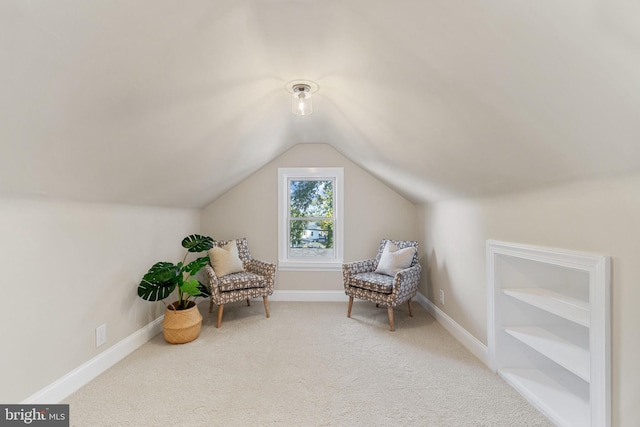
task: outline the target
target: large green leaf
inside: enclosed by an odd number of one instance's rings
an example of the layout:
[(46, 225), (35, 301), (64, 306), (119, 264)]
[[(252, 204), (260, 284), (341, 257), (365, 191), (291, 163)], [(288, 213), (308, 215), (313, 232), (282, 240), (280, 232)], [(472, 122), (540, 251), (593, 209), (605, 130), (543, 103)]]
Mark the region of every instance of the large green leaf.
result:
[(149, 270), (143, 277), (142, 281), (138, 287), (138, 295), (145, 300), (154, 301), (158, 301), (166, 298), (172, 293), (176, 286), (181, 280), (182, 276), (179, 267), (169, 262), (158, 262), (152, 266)]
[(184, 269), (182, 270), (188, 273), (192, 276), (196, 274), (199, 271), (206, 265), (207, 265), (209, 261), (209, 257), (208, 256), (204, 256), (196, 259), (191, 262), (182, 268)]
[(177, 266), (172, 263), (168, 262), (158, 262), (152, 266), (149, 270), (143, 277), (143, 281), (147, 281), (154, 284), (171, 283), (175, 284), (180, 276), (180, 266)]
[(181, 291), (188, 294), (192, 296), (199, 296), (201, 295), (201, 291), (199, 287), (201, 283), (197, 280), (193, 279), (183, 282), (180, 288)]
[(190, 252), (200, 252), (208, 250), (213, 247), (214, 240), (210, 237), (197, 234), (193, 234), (184, 238), (182, 242), (182, 246)]
[(138, 288), (138, 295), (142, 298), (149, 301), (158, 301), (162, 300), (166, 298), (172, 293), (176, 286), (175, 283), (170, 281), (158, 283), (153, 283), (149, 281), (143, 279)]

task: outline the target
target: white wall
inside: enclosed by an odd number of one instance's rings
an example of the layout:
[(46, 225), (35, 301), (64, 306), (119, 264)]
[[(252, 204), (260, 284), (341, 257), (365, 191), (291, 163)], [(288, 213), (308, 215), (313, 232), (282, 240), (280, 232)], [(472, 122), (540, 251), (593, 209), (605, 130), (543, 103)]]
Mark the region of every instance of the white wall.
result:
[[(344, 207), (345, 235), (344, 256), (345, 262), (374, 257), (381, 238), (389, 238), (401, 240), (414, 240), (418, 238), (417, 211), (415, 206), (384, 184), (343, 156), (328, 144), (298, 144), (256, 172), (203, 210), (202, 223), (202, 232), (216, 239), (230, 239), (238, 237), (247, 237), (252, 255), (256, 258), (277, 263), (278, 245), (277, 232), (278, 167), (344, 167)], [(278, 271), (275, 290), (343, 290), (342, 272), (302, 272)]]
[[(162, 303), (150, 303), (137, 297), (137, 286), (142, 276), (153, 263), (160, 260), (177, 261), (184, 254), (179, 242), (187, 235), (200, 231), (200, 214), (198, 210), (191, 210), (80, 203), (10, 198), (0, 198), (0, 264), (3, 306), (0, 315), (2, 349), (0, 353), (0, 402), (11, 403), (21, 402), (160, 316), (164, 311)], [(95, 348), (95, 327), (107, 323), (108, 342), (99, 348)]]
[[(612, 257), (612, 364), (613, 426), (633, 426), (640, 418), (640, 365), (636, 362), (640, 351), (640, 284), (640, 175), (602, 180), (580, 182), (532, 192), (496, 197), (442, 202), (423, 207), (420, 221), (428, 259), (428, 286), (424, 283), (422, 290), (442, 310), (481, 341), (487, 343), (485, 243), (486, 238), (604, 254)], [(444, 289), (446, 298), (444, 307), (432, 296), (438, 294), (439, 289)]]

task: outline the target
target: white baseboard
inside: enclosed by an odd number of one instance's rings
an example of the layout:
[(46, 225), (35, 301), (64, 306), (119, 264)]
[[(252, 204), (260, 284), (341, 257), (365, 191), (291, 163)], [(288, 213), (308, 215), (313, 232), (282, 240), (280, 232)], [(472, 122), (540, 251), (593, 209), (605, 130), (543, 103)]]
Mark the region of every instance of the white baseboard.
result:
[(268, 297), (272, 301), (286, 301), (309, 302), (348, 302), (348, 297), (343, 290), (337, 291), (299, 291), (275, 290), (272, 296)]
[(444, 328), (466, 348), (486, 365), (489, 366), (488, 347), (481, 342), (440, 309), (423, 295), (419, 292), (416, 299), (422, 305)]
[(164, 317), (162, 316), (125, 338), (48, 386), (27, 398), (20, 404), (51, 404), (58, 403), (88, 383), (144, 344), (157, 334), (162, 331), (161, 323)]

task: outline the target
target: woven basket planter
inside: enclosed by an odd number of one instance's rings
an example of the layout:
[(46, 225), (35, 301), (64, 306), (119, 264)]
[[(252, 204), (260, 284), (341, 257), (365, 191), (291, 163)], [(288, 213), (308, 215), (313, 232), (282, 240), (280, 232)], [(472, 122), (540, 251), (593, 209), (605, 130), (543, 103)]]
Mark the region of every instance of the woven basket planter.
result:
[(201, 329), (202, 317), (195, 303), (191, 301), (188, 308), (184, 310), (175, 310), (176, 302), (167, 307), (165, 311), (165, 315), (162, 324), (164, 337), (167, 342), (173, 344), (180, 344), (190, 342), (196, 339), (199, 335)]

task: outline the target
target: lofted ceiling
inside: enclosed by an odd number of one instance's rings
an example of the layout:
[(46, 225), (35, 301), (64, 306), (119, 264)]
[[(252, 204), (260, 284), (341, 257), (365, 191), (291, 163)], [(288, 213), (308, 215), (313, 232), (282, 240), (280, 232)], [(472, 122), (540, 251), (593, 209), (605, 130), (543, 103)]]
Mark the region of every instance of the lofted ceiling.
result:
[[(138, 0), (1, 0), (0, 15), (0, 194), (43, 195), (77, 200), (201, 208), (295, 144), (320, 142), (330, 145), (416, 203), (523, 190), (570, 180), (640, 171), (640, 3), (632, 0), (569, 0), (565, 1), (461, 0)], [(285, 84), (294, 79), (313, 79), (321, 88), (314, 97), (314, 115), (304, 117), (292, 116)]]

